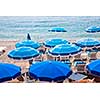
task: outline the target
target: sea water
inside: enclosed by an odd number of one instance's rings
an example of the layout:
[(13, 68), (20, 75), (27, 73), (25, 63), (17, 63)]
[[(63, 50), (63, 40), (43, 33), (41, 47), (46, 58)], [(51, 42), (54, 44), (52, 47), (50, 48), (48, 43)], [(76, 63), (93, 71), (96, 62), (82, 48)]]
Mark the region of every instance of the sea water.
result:
[[(72, 40), (70, 39), (87, 38), (99, 38), (100, 36), (100, 32), (94, 33), (89, 33), (85, 32), (85, 29), (90, 26), (100, 26), (100, 16), (0, 16), (0, 40), (21, 40), (26, 39), (27, 32), (28, 34), (29, 32), (33, 40), (37, 41), (50, 39), (51, 38), (62, 38)], [(49, 32), (48, 30), (53, 28), (54, 27), (62, 27), (66, 29), (68, 31), (66, 32)]]

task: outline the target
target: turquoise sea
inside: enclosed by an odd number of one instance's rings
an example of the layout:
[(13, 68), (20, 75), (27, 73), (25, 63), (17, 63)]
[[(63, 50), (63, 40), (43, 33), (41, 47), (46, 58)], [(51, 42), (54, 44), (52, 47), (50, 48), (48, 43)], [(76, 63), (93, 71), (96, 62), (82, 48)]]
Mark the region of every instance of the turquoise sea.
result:
[[(92, 38), (99, 38), (100, 36), (100, 32), (96, 33), (89, 33), (85, 32), (85, 29), (90, 26), (100, 26), (100, 16), (0, 16), (0, 40), (22, 40), (26, 38), (27, 33), (31, 33), (30, 34), (33, 40), (37, 41), (42, 40), (46, 40), (50, 38), (63, 38), (67, 39), (67, 38), (71, 40), (71, 39), (91, 37)], [(50, 29), (54, 27), (63, 27), (68, 31), (66, 32), (56, 33), (52, 32), (48, 32), (49, 28)]]

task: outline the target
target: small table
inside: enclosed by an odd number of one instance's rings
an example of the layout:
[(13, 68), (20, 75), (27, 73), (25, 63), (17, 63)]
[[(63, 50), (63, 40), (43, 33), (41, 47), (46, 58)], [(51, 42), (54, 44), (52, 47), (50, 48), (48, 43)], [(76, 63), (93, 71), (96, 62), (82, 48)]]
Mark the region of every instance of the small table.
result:
[(72, 81), (76, 81), (81, 80), (85, 78), (87, 78), (87, 76), (79, 73), (71, 73), (73, 74), (69, 76), (71, 77), (67, 78), (70, 79)]

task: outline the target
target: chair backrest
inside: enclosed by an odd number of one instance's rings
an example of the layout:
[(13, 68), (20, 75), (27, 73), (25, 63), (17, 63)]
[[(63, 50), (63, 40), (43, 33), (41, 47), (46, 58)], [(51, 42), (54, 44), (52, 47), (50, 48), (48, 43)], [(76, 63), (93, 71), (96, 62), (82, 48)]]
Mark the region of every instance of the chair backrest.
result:
[(86, 64), (77, 64), (76, 68), (77, 72), (85, 72), (86, 70), (86, 66), (85, 68)]
[(69, 58), (67, 57), (61, 57), (60, 59), (61, 61), (65, 61)]
[(98, 53), (94, 52), (91, 52), (90, 55), (90, 59), (97, 59), (96, 54)]

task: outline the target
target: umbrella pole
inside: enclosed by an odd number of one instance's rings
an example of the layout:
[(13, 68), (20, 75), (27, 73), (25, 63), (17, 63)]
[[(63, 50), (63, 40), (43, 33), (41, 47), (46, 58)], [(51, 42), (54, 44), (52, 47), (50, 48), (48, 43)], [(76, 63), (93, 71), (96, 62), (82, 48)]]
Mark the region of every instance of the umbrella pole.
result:
[(27, 76), (25, 71), (25, 78), (24, 83), (27, 83)]
[(27, 78), (27, 74), (30, 64), (29, 62), (27, 67), (25, 67), (25, 73), (24, 77), (25, 77), (24, 83), (27, 83), (28, 82)]
[(74, 56), (71, 56), (70, 59), (71, 65), (71, 69), (74, 71), (72, 72), (76, 72), (76, 70), (74, 64)]
[(27, 83), (27, 79), (26, 70), (27, 72), (26, 67), (22, 70), (24, 70), (24, 83)]
[(52, 79), (51, 83), (55, 83)]

